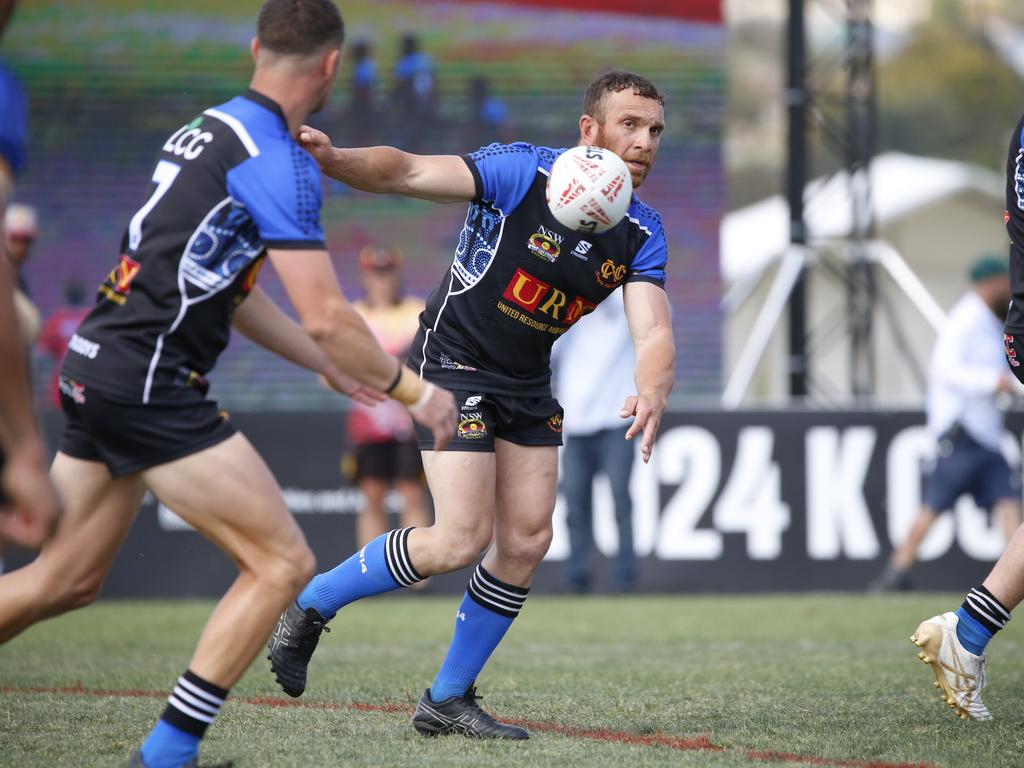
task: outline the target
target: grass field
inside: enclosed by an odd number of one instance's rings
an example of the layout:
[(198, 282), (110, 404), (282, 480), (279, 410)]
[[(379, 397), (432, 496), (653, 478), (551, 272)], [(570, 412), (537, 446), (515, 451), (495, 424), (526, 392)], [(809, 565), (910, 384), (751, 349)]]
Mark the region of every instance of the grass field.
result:
[[(959, 722), (939, 700), (929, 670), (917, 660), (908, 638), (918, 620), (958, 604), (958, 595), (875, 597), (816, 595), (747, 597), (532, 598), (479, 682), (484, 705), (505, 718), (533, 723), (533, 737), (526, 743), (480, 743), (458, 738), (422, 739), (408, 725), (409, 712), (440, 662), (451, 631), (454, 598), (381, 598), (350, 607), (335, 621), (313, 661), (310, 686), (298, 706), (287, 706), (261, 658), (243, 679), (205, 742), (202, 765), (271, 766), (684, 766), (812, 765), (891, 768), (898, 765), (1024, 766), (1024, 663), (1020, 631), (1013, 623), (995, 640), (986, 701), (997, 719), (991, 723)], [(188, 602), (106, 602), (36, 627), (0, 649), (0, 766), (120, 766), (160, 713), (168, 686), (182, 670), (211, 603)]]

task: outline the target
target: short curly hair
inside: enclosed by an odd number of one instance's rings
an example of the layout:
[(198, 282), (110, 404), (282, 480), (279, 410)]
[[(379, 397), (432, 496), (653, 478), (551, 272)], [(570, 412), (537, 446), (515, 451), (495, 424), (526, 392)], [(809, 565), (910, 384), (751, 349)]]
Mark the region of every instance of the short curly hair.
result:
[(634, 95), (655, 100), (664, 105), (665, 97), (650, 80), (636, 73), (620, 70), (613, 70), (602, 75), (589, 85), (585, 93), (583, 104), (583, 112), (600, 121), (603, 120), (603, 103), (607, 94), (619, 92), (631, 87)]

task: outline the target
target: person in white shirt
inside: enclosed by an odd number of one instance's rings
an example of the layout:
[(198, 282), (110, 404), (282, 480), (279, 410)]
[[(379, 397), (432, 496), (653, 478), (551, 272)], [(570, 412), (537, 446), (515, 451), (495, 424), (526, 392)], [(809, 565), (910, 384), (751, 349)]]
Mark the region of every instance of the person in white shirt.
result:
[(619, 536), (619, 546), (613, 578), (613, 585), (620, 591), (632, 591), (637, 577), (632, 530), (632, 506), (629, 488), (634, 460), (634, 444), (624, 439), (621, 410), (624, 400), (636, 391), (633, 376), (635, 354), (623, 306), (622, 290), (618, 289), (565, 335), (557, 347), (556, 395), (563, 408), (562, 486), (567, 501), (570, 555), (565, 574), (567, 586), (572, 592), (588, 592), (591, 587), (593, 535), (592, 489), (595, 476), (604, 472), (611, 484)]
[(1001, 449), (1006, 399), (1021, 390), (1007, 368), (1004, 351), (1002, 319), (1011, 298), (1006, 260), (993, 256), (983, 256), (968, 270), (972, 287), (951, 310), (938, 337), (930, 360), (927, 405), (927, 425), (937, 444), (935, 466), (926, 481), (923, 504), (904, 542), (893, 551), (887, 568), (873, 585), (877, 590), (910, 589), (907, 573), (916, 561), (917, 550), (939, 513), (951, 508), (961, 495), (970, 494), (979, 506), (996, 514), (1008, 542), (1021, 522), (1021, 490), (1019, 477), (1006, 461)]

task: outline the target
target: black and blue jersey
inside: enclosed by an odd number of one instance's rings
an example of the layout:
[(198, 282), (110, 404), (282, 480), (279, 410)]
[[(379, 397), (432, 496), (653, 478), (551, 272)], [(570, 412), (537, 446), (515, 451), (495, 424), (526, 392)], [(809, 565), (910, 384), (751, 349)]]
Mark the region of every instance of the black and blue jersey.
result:
[(1005, 328), (1013, 335), (1024, 334), (1024, 116), (1018, 123), (1010, 141), (1006, 174), (1006, 208), (1004, 217), (1010, 241), (1009, 269), (1012, 300), (1008, 311)]
[(580, 233), (560, 225), (546, 204), (546, 183), (551, 165), (564, 150), (520, 144), (492, 144), (464, 158), (476, 182), (476, 195), (469, 207), (450, 270), (428, 300), (408, 362), (422, 377), (451, 388), (525, 397), (550, 397), (550, 349), (559, 336), (625, 282), (644, 281), (664, 286), (667, 248), (660, 215), (634, 196), (623, 221), (604, 234)]
[(325, 247), (320, 220), (321, 201), (320, 174), (316, 161), (292, 139), (279, 105), (252, 90), (205, 112), (171, 134), (158, 155), (146, 201), (133, 216), (123, 237), (119, 261), (100, 286), (97, 302), (71, 340), (63, 371), (67, 377), (101, 391), (108, 399), (146, 403), (173, 402), (183, 387), (201, 383), (228, 342), (233, 311), (250, 292), (268, 247), (279, 249), (316, 249)]

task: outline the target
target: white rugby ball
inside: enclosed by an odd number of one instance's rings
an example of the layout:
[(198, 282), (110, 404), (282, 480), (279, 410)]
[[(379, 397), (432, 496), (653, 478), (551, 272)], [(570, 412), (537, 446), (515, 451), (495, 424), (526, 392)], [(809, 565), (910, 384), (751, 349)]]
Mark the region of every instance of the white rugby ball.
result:
[(620, 157), (608, 149), (588, 146), (577, 146), (567, 150), (556, 159), (550, 170), (546, 191), (548, 207), (557, 221), (566, 227), (580, 232), (597, 233), (605, 232), (619, 223), (627, 212), (632, 194), (632, 182), (628, 167)]

